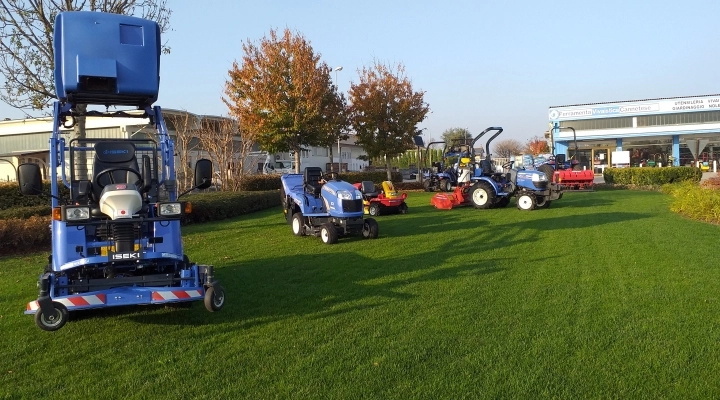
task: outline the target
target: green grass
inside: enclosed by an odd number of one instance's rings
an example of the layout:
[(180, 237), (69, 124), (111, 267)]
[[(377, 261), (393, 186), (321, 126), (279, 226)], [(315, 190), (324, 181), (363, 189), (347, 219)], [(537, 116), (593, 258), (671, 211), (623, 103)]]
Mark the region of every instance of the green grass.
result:
[(433, 210), (427, 193), (410, 193), (410, 214), (379, 217), (380, 237), (373, 241), (344, 237), (334, 246), (323, 245), (318, 238), (293, 236), (278, 208), (221, 222), (190, 226), (184, 230), (186, 249), (192, 260), (214, 265), (228, 296), (224, 310), (209, 314), (199, 302), (187, 311), (147, 307), (99, 310), (75, 314), (63, 329), (50, 333), (39, 330), (23, 311), (26, 303), (37, 297), (35, 282), (48, 254), (0, 259), (0, 398), (15, 398), (263, 399), (272, 398), (331, 399), (598, 398), (720, 398), (720, 274), (716, 249), (720, 227), (687, 220), (669, 211), (670, 196), (654, 192), (602, 191), (591, 193), (569, 193), (549, 209), (523, 212), (511, 207), (495, 210)]

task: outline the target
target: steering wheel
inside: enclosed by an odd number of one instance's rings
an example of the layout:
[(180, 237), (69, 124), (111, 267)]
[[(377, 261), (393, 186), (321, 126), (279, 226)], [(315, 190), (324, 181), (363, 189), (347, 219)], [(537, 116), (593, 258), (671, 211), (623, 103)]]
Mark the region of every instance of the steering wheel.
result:
[[(115, 184), (115, 178), (112, 172), (119, 171), (124, 171), (131, 172), (137, 175), (139, 178), (134, 184), (138, 187), (137, 183), (141, 181), (142, 177), (141, 173), (135, 169), (127, 167), (114, 167), (103, 170), (96, 175), (93, 184), (98, 186), (100, 190), (104, 189), (108, 185), (99, 183), (101, 177), (109, 173), (110, 184)], [(137, 188), (140, 189), (140, 187)]]
[(514, 164), (514, 161), (509, 161), (503, 164), (502, 163), (502, 168), (505, 169), (511, 169)]
[(324, 179), (326, 181), (332, 180), (336, 180), (338, 179), (338, 175), (336, 172), (332, 171), (333, 172), (327, 172), (323, 174), (322, 179)]

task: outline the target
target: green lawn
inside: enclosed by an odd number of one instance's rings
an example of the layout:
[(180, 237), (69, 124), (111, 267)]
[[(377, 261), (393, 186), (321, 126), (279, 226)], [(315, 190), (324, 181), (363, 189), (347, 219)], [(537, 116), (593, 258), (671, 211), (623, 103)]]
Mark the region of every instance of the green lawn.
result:
[(35, 283), (48, 254), (0, 258), (0, 398), (266, 399), (270, 398), (331, 399), (618, 398), (720, 398), (720, 270), (716, 251), (720, 227), (687, 220), (668, 211), (670, 197), (656, 192), (600, 191), (592, 193), (568, 193), (549, 209), (523, 212), (513, 208), (490, 210), (433, 210), (427, 193), (410, 193), (408, 215), (379, 216), (380, 237), (375, 241), (344, 237), (334, 246), (323, 245), (318, 238), (293, 236), (279, 208), (217, 223), (190, 226), (185, 229), (186, 250), (192, 260), (214, 265), (228, 296), (224, 310), (209, 314), (199, 302), (190, 310), (147, 307), (100, 310), (72, 314), (70, 322), (58, 332), (42, 332), (23, 311), (27, 302), (37, 297)]

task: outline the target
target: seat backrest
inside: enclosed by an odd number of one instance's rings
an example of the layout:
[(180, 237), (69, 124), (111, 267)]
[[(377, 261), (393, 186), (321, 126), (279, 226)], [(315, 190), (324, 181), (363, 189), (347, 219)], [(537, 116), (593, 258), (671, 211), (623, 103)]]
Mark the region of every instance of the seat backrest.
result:
[(565, 154), (557, 154), (555, 157), (556, 164), (564, 164), (566, 159), (566, 158)]
[(103, 187), (109, 184), (116, 183), (134, 183), (142, 177), (125, 170), (120, 170), (111, 172), (98, 177), (101, 172), (108, 169), (117, 168), (131, 168), (139, 172), (135, 146), (132, 142), (119, 141), (114, 142), (99, 142), (95, 144), (95, 155), (93, 165), (93, 191), (96, 200), (99, 199)]
[(320, 181), (322, 177), (322, 169), (318, 167), (306, 167), (304, 171), (303, 180), (305, 191), (311, 194), (316, 195), (320, 193), (321, 186)]
[(492, 164), (493, 163), (489, 160), (486, 159), (481, 161), (480, 165), (483, 175), (489, 175), (493, 173), (494, 171)]
[(363, 194), (368, 195), (377, 195), (377, 192), (376, 192), (374, 183), (371, 181), (362, 181), (361, 184), (361, 190)]

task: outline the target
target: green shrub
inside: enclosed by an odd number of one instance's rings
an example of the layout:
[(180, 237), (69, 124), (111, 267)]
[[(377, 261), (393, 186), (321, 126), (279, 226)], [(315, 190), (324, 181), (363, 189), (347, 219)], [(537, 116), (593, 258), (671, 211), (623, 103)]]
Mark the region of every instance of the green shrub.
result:
[(646, 186), (653, 185), (661, 185), (688, 181), (698, 183), (702, 177), (702, 171), (698, 168), (682, 166), (683, 167), (649, 168), (606, 168), (603, 175), (605, 182), (609, 184), (630, 185)]
[(48, 205), (38, 206), (17, 207), (3, 210), (0, 210), (0, 220), (15, 219), (21, 219), (28, 218), (32, 216), (47, 216), (51, 215), (52, 209), (49, 204)]
[(275, 190), (270, 191), (254, 192), (217, 192), (194, 194), (182, 199), (192, 202), (192, 213), (184, 216), (182, 222), (184, 224), (198, 223), (208, 221), (225, 219), (248, 213), (265, 209), (280, 205), (280, 196), (279, 191)]
[[(17, 207), (44, 206), (50, 207), (51, 201), (49, 196), (50, 190), (50, 181), (43, 181), (43, 191), (45, 194), (37, 196), (25, 196), (20, 193), (19, 187), (17, 182), (4, 182), (0, 183), (0, 210), (3, 210)], [(59, 183), (59, 196), (63, 204), (69, 200), (70, 196), (69, 190), (61, 183)]]
[(695, 220), (716, 224), (720, 223), (720, 190), (702, 187), (692, 182), (687, 181), (679, 184), (669, 185), (662, 186), (662, 191), (674, 197), (671, 206), (671, 210), (682, 215)]
[(51, 234), (49, 229), (50, 221), (50, 217), (32, 216), (28, 218), (16, 218), (4, 220), (0, 220), (0, 254), (11, 254), (31, 251), (43, 246), (49, 247)]

